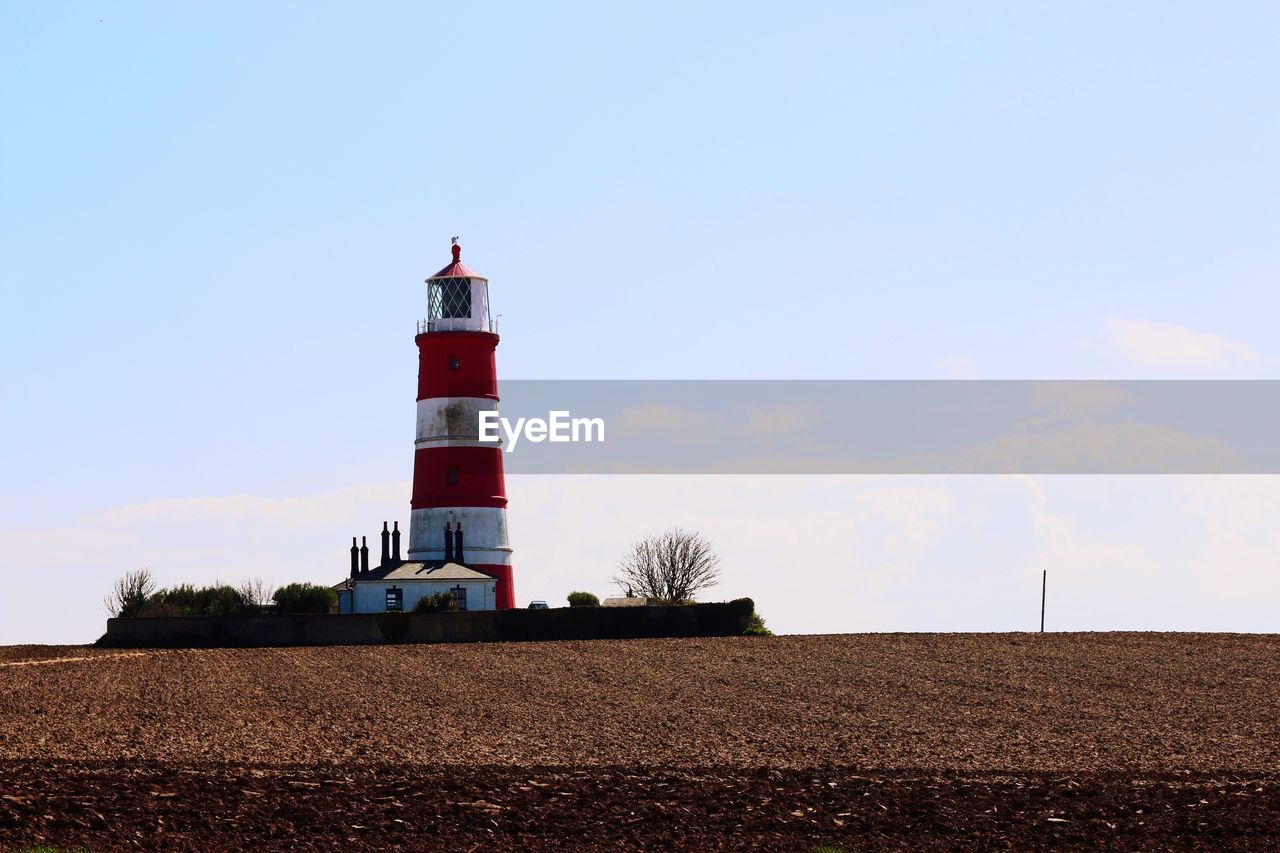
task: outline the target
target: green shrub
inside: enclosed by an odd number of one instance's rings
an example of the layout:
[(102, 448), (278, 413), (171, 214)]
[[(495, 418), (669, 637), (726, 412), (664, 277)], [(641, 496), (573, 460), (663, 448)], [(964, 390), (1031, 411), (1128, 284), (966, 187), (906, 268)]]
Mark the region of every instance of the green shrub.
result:
[[(116, 615), (134, 617), (263, 615), (268, 609), (247, 594), (248, 585), (238, 589), (219, 581), (203, 588), (187, 583), (154, 591), (149, 573), (144, 570), (127, 575), (117, 583), (107, 601), (108, 608)], [(273, 597), (278, 611), (284, 613), (328, 613), (337, 602), (336, 592), (328, 587), (309, 583), (295, 583), (277, 590)]]
[(196, 588), (190, 584), (182, 584), (177, 586), (160, 590), (151, 596), (148, 600), (143, 611), (145, 615), (202, 615), (196, 606), (197, 594)]
[(179, 616), (196, 615), (178, 607), (165, 599), (162, 592), (153, 596), (138, 609), (133, 615), (146, 618)]
[(216, 616), (230, 615), (240, 612), (244, 607), (246, 603), (239, 591), (230, 585), (218, 583), (213, 586), (197, 589), (196, 606), (199, 613)]
[(774, 636), (773, 632), (766, 627), (765, 621), (757, 612), (753, 612), (747, 628), (742, 633), (747, 636)]
[(599, 599), (594, 593), (580, 591), (570, 592), (567, 598), (570, 607), (596, 607), (600, 605)]
[(444, 591), (424, 596), (418, 600), (413, 609), (416, 613), (449, 611), (457, 609), (457, 604), (452, 592), (448, 591)]
[(312, 583), (291, 583), (276, 590), (272, 598), (281, 614), (328, 613), (337, 603), (337, 593), (329, 587)]
[(230, 615), (242, 612), (245, 606), (244, 599), (236, 589), (226, 584), (217, 583), (207, 587), (196, 587), (187, 583), (151, 594), (136, 615), (147, 617), (172, 616), (217, 616)]

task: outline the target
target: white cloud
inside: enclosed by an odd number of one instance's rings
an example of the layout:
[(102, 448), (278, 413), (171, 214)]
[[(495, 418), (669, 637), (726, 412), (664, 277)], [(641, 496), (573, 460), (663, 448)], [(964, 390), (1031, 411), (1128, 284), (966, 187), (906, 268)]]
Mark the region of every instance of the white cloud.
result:
[(1048, 627), (1052, 630), (1276, 631), (1274, 603), (1280, 591), (1280, 536), (1272, 520), (1280, 506), (1280, 476), (1093, 477), (1089, 476), (1015, 477), (1027, 490), (1035, 540), (1033, 552), (1023, 566), (1033, 572), (1038, 586), (1040, 570), (1048, 570)]
[(969, 356), (952, 354), (937, 361), (934, 367), (943, 378), (952, 379), (977, 379), (981, 377), (975, 361)]
[[(1274, 602), (1280, 582), (1280, 538), (1272, 521), (1280, 508), (1280, 477), (789, 476), (785, 475), (571, 476), (515, 475), (507, 477), (518, 602), (539, 598), (558, 603), (575, 588), (607, 595), (617, 559), (637, 536), (677, 524), (703, 532), (723, 557), (724, 579), (708, 598), (753, 597), (774, 629), (794, 633), (894, 630), (1032, 630), (1038, 621), (1040, 570), (1048, 569), (1050, 629), (1275, 630)], [(161, 583), (232, 581), (261, 574), (272, 585), (295, 580), (335, 582), (346, 574), (350, 534), (369, 534), (374, 554), (382, 519), (408, 520), (408, 483), (394, 482), (297, 497), (235, 496), (152, 502), (100, 511), (61, 526), (0, 530), (0, 546), (11, 566), (0, 602), (0, 642), (90, 642), (105, 626), (101, 598), (113, 579), (128, 569), (149, 565)]]
[(1241, 462), (1228, 446), (1216, 438), (1200, 438), (1169, 427), (1130, 422), (1103, 424), (1088, 422), (1057, 426), (1051, 421), (1023, 421), (1016, 425), (1013, 433), (959, 451), (952, 469), (957, 473), (1073, 473), (1096, 474), (1119, 473), (1169, 474), (1190, 473), (1227, 473), (1241, 469)]
[[(1201, 591), (1207, 598), (1230, 608), (1244, 595), (1255, 602), (1273, 602), (1280, 598), (1280, 528), (1274, 521), (1280, 514), (1280, 476), (1224, 476), (1217, 477), (1179, 478), (1183, 510), (1194, 517), (1199, 534), (1194, 546), (1183, 556), (1192, 572), (1199, 578)], [(1271, 620), (1272, 630), (1279, 623), (1273, 616)]]
[(610, 426), (613, 433), (621, 437), (655, 435), (670, 441), (684, 444), (709, 442), (721, 433), (723, 426), (721, 422), (706, 413), (670, 404), (655, 404), (636, 405), (622, 410), (612, 419)]
[[(893, 602), (918, 563), (934, 551), (950, 506), (947, 486), (937, 479), (763, 476), (510, 475), (507, 483), (512, 506), (509, 521), (516, 562), (516, 594), (520, 603), (537, 598), (559, 603), (576, 588), (608, 594), (617, 559), (637, 536), (677, 524), (704, 532), (722, 555), (726, 576), (708, 598), (754, 597), (777, 630), (796, 632), (890, 629), (900, 624)], [(156, 501), (104, 510), (55, 527), (0, 530), (0, 549), (19, 571), (10, 573), (0, 605), (0, 643), (92, 641), (106, 626), (101, 599), (116, 576), (147, 565), (161, 584), (233, 582), (260, 575), (272, 586), (298, 580), (334, 583), (346, 575), (351, 534), (368, 535), (375, 560), (382, 519), (397, 519), (407, 528), (409, 484), (397, 482), (298, 497), (235, 496)], [(30, 607), (57, 591), (55, 610)]]
[(0, 597), (0, 643), (93, 641), (105, 627), (106, 613), (100, 602), (113, 580), (127, 571), (147, 566), (160, 584), (231, 582), (259, 576), (272, 585), (302, 580), (336, 583), (346, 574), (351, 535), (366, 535), (376, 560), (382, 520), (398, 519), (404, 531), (408, 520), (409, 482), (355, 486), (317, 495), (277, 498), (243, 495), (154, 501), (105, 509), (56, 526), (0, 529), (0, 546), (9, 565), (21, 568), (6, 575), (5, 595)]
[(815, 424), (820, 422), (821, 413), (817, 406), (810, 405), (778, 405), (762, 408), (753, 406), (747, 409), (744, 420), (738, 430), (742, 435), (753, 438), (770, 439), (781, 437), (801, 437), (811, 431)]
[(508, 477), (512, 545), (516, 548), (518, 601), (537, 598), (559, 603), (570, 590), (585, 589), (601, 595), (614, 591), (610, 581), (621, 553), (639, 536), (675, 525), (698, 530), (714, 544), (724, 567), (723, 582), (708, 594), (709, 599), (752, 597), (775, 631), (807, 633), (886, 629), (902, 624), (892, 600), (906, 583), (902, 576), (935, 548), (940, 522), (951, 510), (946, 484), (937, 479), (770, 475), (660, 475), (549, 477), (532, 475)]
[(1104, 328), (1108, 344), (1127, 359), (1143, 367), (1187, 370), (1199, 372), (1232, 372), (1257, 364), (1258, 357), (1253, 347), (1248, 344), (1205, 332), (1197, 332), (1180, 325), (1135, 319), (1124, 319), (1112, 316), (1105, 319)]
[(1083, 380), (1079, 381), (1040, 381), (1031, 383), (1032, 398), (1035, 405), (1056, 415), (1072, 417), (1089, 417), (1114, 409), (1130, 401), (1131, 395), (1125, 386), (1113, 383)]

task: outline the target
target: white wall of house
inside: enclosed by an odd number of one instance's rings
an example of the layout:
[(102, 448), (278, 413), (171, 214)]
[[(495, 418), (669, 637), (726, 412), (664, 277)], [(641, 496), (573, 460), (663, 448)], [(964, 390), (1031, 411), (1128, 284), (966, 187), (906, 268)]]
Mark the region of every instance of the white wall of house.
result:
[(381, 581), (357, 582), (355, 586), (355, 613), (385, 612), (386, 608), (386, 592), (393, 587), (403, 590), (403, 611), (411, 612), (422, 597), (452, 590), (456, 586), (461, 586), (467, 590), (467, 610), (492, 610), (496, 608), (495, 580), (400, 580), (396, 581)]

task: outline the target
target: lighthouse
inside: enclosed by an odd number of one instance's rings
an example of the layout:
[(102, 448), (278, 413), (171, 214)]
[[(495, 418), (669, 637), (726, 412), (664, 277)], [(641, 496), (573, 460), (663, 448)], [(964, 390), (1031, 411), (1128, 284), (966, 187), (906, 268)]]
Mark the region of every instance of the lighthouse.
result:
[(479, 441), (479, 416), (482, 411), (496, 411), (499, 403), (495, 354), (499, 339), (492, 322), (487, 279), (463, 264), (457, 236), (453, 238), (451, 262), (426, 280), (428, 315), (419, 325), (415, 340), (419, 357), (416, 430), (408, 560), (425, 562), (456, 561), (496, 578), (496, 608), (514, 608), (515, 600), (512, 573), (512, 551), (508, 540), (502, 446)]
[(408, 557), (402, 558), (399, 524), (392, 529), (383, 521), (380, 561), (371, 568), (366, 538), (352, 539), (350, 577), (334, 586), (341, 614), (412, 610), (425, 598), (449, 594), (457, 610), (485, 610), (514, 608), (511, 550), (507, 534), (505, 489), (501, 442), (480, 442), (480, 414), (497, 413), (498, 401), (495, 352), (499, 339), (491, 320), (487, 279), (463, 265), (457, 236), (453, 238), (451, 263), (426, 280), (428, 317), (419, 323), (415, 340), (419, 356), (416, 427)]

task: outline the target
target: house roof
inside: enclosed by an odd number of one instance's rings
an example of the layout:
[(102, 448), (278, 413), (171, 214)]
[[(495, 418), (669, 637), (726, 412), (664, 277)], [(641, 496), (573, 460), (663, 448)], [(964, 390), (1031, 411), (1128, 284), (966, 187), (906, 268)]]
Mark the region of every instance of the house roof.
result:
[(367, 574), (347, 579), (333, 588), (338, 589), (348, 589), (353, 583), (387, 581), (472, 581), (495, 580), (496, 576), (486, 571), (455, 562), (433, 561), (412, 561), (371, 568)]
[(495, 575), (454, 562), (441, 563), (411, 562), (402, 564), (385, 574), (382, 579), (387, 580), (494, 580)]

